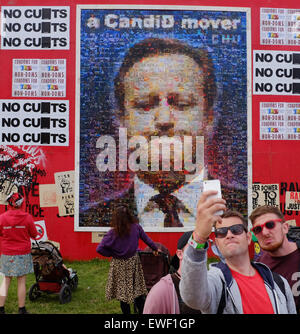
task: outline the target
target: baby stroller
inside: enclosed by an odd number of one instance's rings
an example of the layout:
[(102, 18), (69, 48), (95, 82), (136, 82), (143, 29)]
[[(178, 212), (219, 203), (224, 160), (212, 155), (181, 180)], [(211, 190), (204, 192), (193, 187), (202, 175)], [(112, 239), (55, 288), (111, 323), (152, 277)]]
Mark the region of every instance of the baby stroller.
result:
[[(168, 249), (160, 243), (156, 242), (155, 243), (160, 250), (159, 255), (155, 256), (152, 249), (150, 247), (146, 247), (143, 251), (138, 251), (139, 256), (143, 271), (146, 287), (149, 293), (150, 290), (161, 278), (169, 273), (170, 265), (170, 254)], [(134, 302), (134, 310), (137, 314), (137, 307)], [(143, 301), (145, 304), (146, 295)]]
[(36, 282), (31, 287), (29, 291), (29, 299), (33, 301), (40, 297), (42, 292), (48, 293), (58, 293), (60, 302), (62, 304), (70, 302), (72, 295), (72, 291), (76, 289), (78, 285), (78, 277), (76, 271), (66, 268), (59, 250), (49, 241), (41, 241), (33, 245), (31, 252), (33, 260), (34, 271)]
[[(157, 248), (161, 250), (157, 256), (153, 255), (153, 250), (148, 246), (142, 251), (138, 251), (143, 270), (146, 287), (149, 292), (153, 285), (158, 282), (161, 278), (169, 273), (170, 265), (170, 253), (168, 249), (162, 244), (158, 242), (155, 242)], [(137, 306), (134, 302), (134, 312), (137, 313)], [(145, 304), (146, 297), (144, 295), (143, 301)]]
[(157, 247), (161, 250), (158, 256), (154, 255), (152, 250), (150, 247), (146, 247), (143, 251), (138, 252), (143, 269), (146, 286), (148, 291), (164, 276), (168, 274), (170, 269), (170, 252), (165, 246), (160, 243), (156, 242)]

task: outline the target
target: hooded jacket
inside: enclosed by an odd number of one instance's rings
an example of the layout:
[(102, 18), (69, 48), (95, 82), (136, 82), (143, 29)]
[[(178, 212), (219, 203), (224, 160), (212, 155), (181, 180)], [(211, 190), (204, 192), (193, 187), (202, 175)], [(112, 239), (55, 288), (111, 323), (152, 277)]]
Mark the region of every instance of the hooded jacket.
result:
[(34, 223), (32, 216), (28, 213), (18, 209), (14, 210), (9, 210), (0, 215), (0, 227), (1, 247), (1, 253), (7, 255), (22, 255), (27, 254), (31, 252), (31, 243), (30, 238), (35, 238), (38, 234), (37, 230)]
[(145, 314), (180, 314), (179, 304), (177, 295), (170, 273), (160, 279), (160, 281), (155, 284), (151, 289), (146, 299), (143, 312)]
[[(183, 301), (192, 308), (199, 309), (202, 313), (211, 314), (217, 314), (224, 288), (225, 290), (225, 305), (223, 309), (223, 314), (243, 314), (242, 302), (240, 292), (237, 283), (233, 277), (229, 268), (224, 262), (217, 265), (211, 265), (209, 270), (207, 270), (207, 249), (196, 250), (189, 246), (185, 251), (182, 266), (180, 287), (180, 291)], [(295, 314), (296, 310), (292, 292), (287, 281), (282, 276), (281, 278), (284, 284), (285, 294), (284, 294), (273, 278), (272, 272), (266, 265), (257, 262), (252, 264), (262, 277), (275, 314)]]

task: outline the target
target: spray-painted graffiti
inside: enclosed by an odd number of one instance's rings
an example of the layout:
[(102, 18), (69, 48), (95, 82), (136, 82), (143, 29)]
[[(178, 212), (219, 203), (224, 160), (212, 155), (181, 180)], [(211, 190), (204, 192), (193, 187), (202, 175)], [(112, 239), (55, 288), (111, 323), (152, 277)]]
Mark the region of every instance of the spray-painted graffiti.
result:
[(29, 194), (33, 197), (39, 197), (38, 184), (39, 186), (38, 177), (46, 176), (46, 172), (44, 168), (46, 164), (46, 158), (42, 149), (38, 147), (28, 146), (17, 146), (13, 148), (4, 145), (0, 145), (0, 204), (6, 204), (5, 200), (10, 193), (18, 191), (23, 194), (26, 200), (26, 211), (28, 211), (34, 216), (43, 217), (43, 210), (36, 205), (29, 203)]

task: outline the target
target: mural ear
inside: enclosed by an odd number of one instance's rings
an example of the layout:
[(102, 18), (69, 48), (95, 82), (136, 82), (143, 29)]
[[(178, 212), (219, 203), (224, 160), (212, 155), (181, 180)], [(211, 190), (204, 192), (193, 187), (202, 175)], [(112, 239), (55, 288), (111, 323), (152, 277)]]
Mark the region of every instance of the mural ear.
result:
[(202, 128), (203, 135), (208, 138), (210, 138), (213, 134), (215, 120), (215, 116), (216, 116), (213, 110), (211, 109), (210, 109), (206, 111), (204, 116)]
[(208, 128), (209, 127), (211, 126), (212, 128), (214, 121), (214, 111), (212, 108), (210, 109), (206, 112), (205, 124)]

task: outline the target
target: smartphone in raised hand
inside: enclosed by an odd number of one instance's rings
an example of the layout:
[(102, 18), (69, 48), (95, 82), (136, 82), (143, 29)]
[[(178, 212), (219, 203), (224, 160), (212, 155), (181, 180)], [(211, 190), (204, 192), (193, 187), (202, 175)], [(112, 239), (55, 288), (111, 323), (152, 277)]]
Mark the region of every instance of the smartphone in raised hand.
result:
[[(212, 180), (204, 180), (203, 183), (203, 191), (214, 190), (218, 192), (217, 194), (207, 197), (209, 198), (213, 197), (218, 198), (222, 198), (221, 187), (220, 180), (216, 179)], [(222, 215), (223, 213), (223, 211), (221, 210), (214, 213), (217, 215)]]

